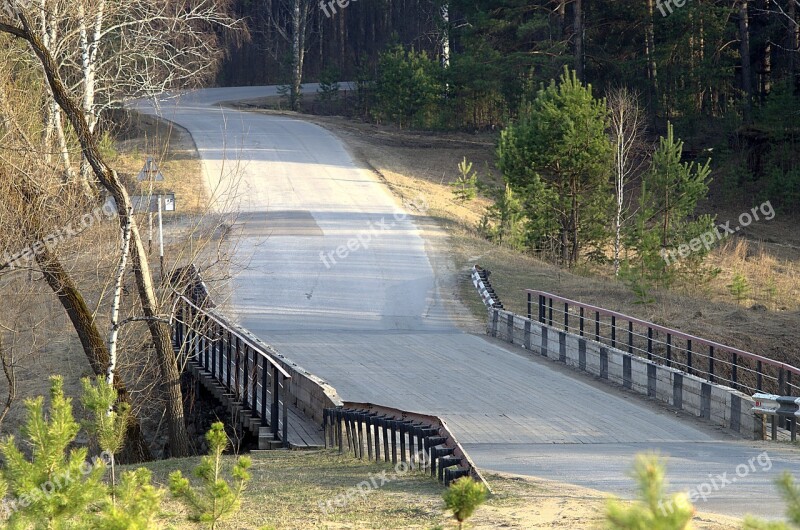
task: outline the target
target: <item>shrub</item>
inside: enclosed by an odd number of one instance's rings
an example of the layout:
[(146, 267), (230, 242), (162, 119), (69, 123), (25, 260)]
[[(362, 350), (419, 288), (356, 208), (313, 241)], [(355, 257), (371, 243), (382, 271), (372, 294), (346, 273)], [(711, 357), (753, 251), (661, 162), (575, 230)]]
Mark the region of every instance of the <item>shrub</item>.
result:
[(478, 175), (477, 171), (473, 171), (473, 164), (464, 157), (462, 161), (458, 164), (459, 175), (451, 185), (455, 198), (460, 202), (467, 202), (473, 199), (477, 196)]
[(636, 457), (632, 475), (636, 480), (639, 491), (639, 500), (631, 504), (614, 499), (609, 501), (606, 512), (607, 527), (614, 530), (689, 530), (695, 511), (685, 494), (677, 494), (669, 498), (665, 498), (665, 466), (661, 458), (656, 454), (640, 455)]
[(453, 512), (453, 516), (458, 523), (459, 529), (463, 527), (463, 522), (470, 518), (478, 507), (485, 502), (488, 494), (488, 490), (484, 484), (475, 481), (469, 477), (462, 477), (451, 484), (444, 494), (444, 500), (447, 509)]
[(248, 472), (251, 462), (250, 457), (239, 457), (231, 470), (232, 486), (222, 476), (222, 455), (228, 446), (228, 439), (221, 422), (215, 422), (206, 436), (209, 446), (210, 455), (203, 457), (200, 464), (194, 470), (194, 476), (200, 480), (199, 487), (194, 488), (180, 471), (175, 471), (169, 475), (170, 489), (173, 495), (186, 503), (190, 510), (190, 519), (208, 524), (213, 530), (222, 518), (237, 512), (246, 482), (251, 478)]

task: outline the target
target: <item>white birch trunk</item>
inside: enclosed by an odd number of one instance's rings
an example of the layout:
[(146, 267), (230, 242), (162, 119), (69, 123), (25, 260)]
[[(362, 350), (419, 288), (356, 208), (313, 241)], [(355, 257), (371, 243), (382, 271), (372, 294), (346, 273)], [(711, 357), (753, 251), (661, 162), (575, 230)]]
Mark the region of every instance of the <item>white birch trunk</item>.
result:
[(114, 294), (111, 312), (111, 326), (108, 343), (109, 351), (109, 363), (106, 376), (107, 383), (113, 386), (115, 375), (117, 356), (117, 348), (119, 329), (119, 310), (121, 303), (123, 284), (130, 246), (131, 232), (132, 209), (130, 210), (125, 227), (123, 231), (121, 254), (116, 277)]
[(444, 68), (449, 68), (450, 64), (451, 47), (450, 38), (450, 32), (449, 3), (444, 3), (440, 8), (440, 13), (442, 20), (441, 47), (442, 47), (442, 64)]

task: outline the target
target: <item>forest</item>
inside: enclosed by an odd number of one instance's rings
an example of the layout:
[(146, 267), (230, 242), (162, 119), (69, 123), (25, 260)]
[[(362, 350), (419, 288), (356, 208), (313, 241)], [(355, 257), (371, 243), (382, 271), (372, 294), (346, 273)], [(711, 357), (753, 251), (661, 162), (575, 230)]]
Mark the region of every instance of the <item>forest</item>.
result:
[[(800, 172), (796, 160), (800, 31), (797, 0), (729, 1), (502, 1), (498, 2), (384, 1), (319, 4), (302, 0), (238, 2), (231, 7), (248, 29), (222, 38), (227, 51), (217, 74), (220, 85), (282, 84), (291, 108), (301, 109), (301, 84), (320, 81), (320, 98), (331, 99), (344, 80), (354, 88), (356, 104), (341, 105), (336, 111), (357, 120), (429, 131), (504, 131), (498, 138), (497, 167), (508, 186), (486, 191), (496, 199), (478, 228), (488, 239), (574, 267), (580, 259), (613, 261), (614, 275), (624, 273), (644, 299), (647, 284), (670, 285), (682, 275), (700, 279), (716, 273), (702, 264), (712, 239), (723, 239), (709, 204), (774, 207), (782, 214), (796, 214), (800, 203)], [(478, 187), (474, 173), (463, 173), (456, 186)], [(583, 136), (563, 131), (573, 125)]]
[[(715, 1), (666, 2), (662, 0), (595, 2), (582, 0), (461, 2), (372, 0), (352, 3), (328, 17), (320, 4), (303, 0), (270, 0), (262, 3), (239, 0), (231, 8), (248, 30), (225, 33), (226, 54), (217, 77), (221, 85), (293, 83), (295, 69), (302, 73), (301, 82), (312, 82), (327, 78), (354, 81), (373, 94), (379, 83), (381, 55), (397, 46), (426, 58), (420, 68), (413, 111), (417, 127), (477, 129), (500, 128), (515, 116), (526, 93), (559, 76), (566, 64), (601, 97), (616, 87), (626, 87), (639, 96), (651, 135), (665, 133), (669, 121), (686, 144), (685, 157), (701, 157), (712, 148), (715, 152), (716, 185), (734, 196), (760, 194), (780, 201), (784, 211), (795, 211), (800, 200), (800, 176), (793, 155), (797, 134), (796, 127), (800, 32), (797, 0)], [(363, 117), (373, 117), (364, 100)], [(424, 84), (435, 83), (442, 91)]]

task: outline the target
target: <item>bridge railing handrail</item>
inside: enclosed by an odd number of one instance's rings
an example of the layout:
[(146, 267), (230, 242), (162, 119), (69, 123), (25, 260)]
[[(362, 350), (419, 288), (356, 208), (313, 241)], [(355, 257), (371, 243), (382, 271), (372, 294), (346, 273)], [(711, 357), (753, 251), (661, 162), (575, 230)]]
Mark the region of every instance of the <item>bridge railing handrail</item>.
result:
[(204, 374), (214, 380), (231, 395), (243, 412), (247, 412), (265, 428), (269, 426), (274, 440), (281, 440), (284, 447), (289, 447), (288, 436), (289, 413), (288, 406), (293, 397), (291, 388), (292, 376), (271, 354), (269, 346), (262, 343), (243, 328), (232, 323), (217, 311), (205, 285), (194, 267), (188, 269), (189, 281), (183, 293), (173, 288), (174, 297), (173, 340), (175, 346)]
[(228, 321), (228, 320), (213, 309), (207, 310), (201, 308), (190, 299), (184, 295), (179, 295), (180, 300), (220, 325), (229, 333), (250, 348), (266, 359), (272, 367), (276, 368), (285, 379), (291, 379), (291, 374), (278, 362), (274, 358), (271, 354), (267, 352), (263, 346), (252, 340), (245, 335), (235, 330), (235, 326)]
[[(799, 392), (800, 368), (737, 348), (699, 337), (618, 312), (539, 290), (527, 289), (528, 318), (553, 326), (554, 301), (564, 305), (555, 311), (563, 314), (564, 329), (570, 331), (570, 318), (576, 316), (580, 319), (580, 335), (584, 335), (586, 322), (593, 322), (595, 326), (594, 336), (596, 341), (610, 340), (613, 347), (624, 350), (626, 346), (629, 353), (636, 351), (661, 364), (680, 367), (690, 374), (701, 375), (711, 382), (720, 381), (727, 383), (735, 388), (751, 390), (763, 390), (765, 380), (780, 393)], [(646, 349), (634, 346), (635, 338), (648, 340)], [(601, 333), (601, 325), (610, 327), (611, 333), (610, 339)], [(703, 358), (708, 362), (707, 367), (702, 367), (692, 359)], [(633, 330), (635, 325), (647, 329), (647, 336)], [(665, 348), (667, 354), (661, 355), (654, 349), (654, 345)], [(538, 297), (538, 315), (534, 315), (534, 297)], [(666, 335), (666, 341), (661, 341), (655, 336), (655, 332)], [(618, 338), (618, 332), (628, 337), (627, 345), (622, 343), (624, 339)], [(730, 370), (728, 374), (714, 370), (720, 367)], [(601, 317), (611, 317), (611, 323), (601, 322)], [(676, 351), (683, 356), (683, 361), (673, 356)], [(570, 314), (570, 308), (579, 310), (579, 315)], [(627, 322), (627, 326), (618, 326), (618, 320)], [(739, 372), (746, 377), (743, 381), (739, 376)], [(586, 315), (587, 310), (595, 315)]]
[(701, 344), (736, 354), (742, 357), (762, 362), (762, 363), (784, 369), (795, 374), (800, 375), (800, 369), (791, 365), (710, 340), (699, 337), (677, 330), (663, 326), (644, 320), (611, 310), (573, 300), (543, 291), (528, 289), (525, 291), (530, 294), (541, 295), (565, 303), (600, 313), (607, 316), (612, 316), (666, 333), (679, 338), (687, 340), (692, 340), (694, 344)]

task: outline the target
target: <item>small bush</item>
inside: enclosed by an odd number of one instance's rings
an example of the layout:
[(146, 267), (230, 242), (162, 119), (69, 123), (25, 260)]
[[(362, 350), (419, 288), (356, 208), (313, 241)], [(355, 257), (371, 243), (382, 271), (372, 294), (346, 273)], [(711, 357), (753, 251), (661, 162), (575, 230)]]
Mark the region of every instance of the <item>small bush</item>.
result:
[(234, 513), (238, 510), (243, 490), (250, 477), (248, 470), (251, 464), (250, 457), (239, 457), (231, 470), (232, 486), (222, 476), (222, 455), (228, 446), (228, 439), (222, 423), (217, 421), (206, 435), (209, 446), (210, 455), (203, 457), (200, 464), (194, 470), (194, 476), (200, 480), (200, 486), (195, 488), (178, 470), (169, 475), (170, 489), (174, 496), (184, 501), (191, 511), (190, 519), (209, 524), (209, 528), (214, 529), (221, 519)]
[(452, 191), (456, 199), (460, 202), (464, 203), (472, 200), (477, 196), (478, 176), (477, 171), (473, 171), (473, 164), (464, 157), (458, 166), (459, 175), (454, 182), (451, 183)]
[(661, 458), (656, 454), (644, 455), (639, 454), (636, 458), (632, 475), (638, 485), (640, 499), (632, 504), (614, 499), (609, 501), (606, 512), (607, 528), (614, 530), (685, 530), (690, 528), (695, 511), (685, 494), (678, 494), (669, 498), (665, 498), (665, 466)]
[(732, 283), (727, 286), (732, 296), (736, 299), (737, 303), (741, 303), (746, 298), (750, 291), (750, 286), (748, 281), (745, 276), (738, 272), (736, 272), (732, 280)]
[(472, 516), (475, 511), (480, 505), (484, 503), (488, 495), (488, 490), (484, 484), (475, 481), (469, 477), (462, 477), (451, 484), (444, 494), (444, 500), (447, 509), (453, 512), (453, 516), (458, 523), (459, 529), (463, 528), (463, 523)]

